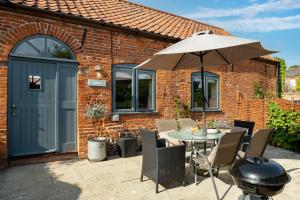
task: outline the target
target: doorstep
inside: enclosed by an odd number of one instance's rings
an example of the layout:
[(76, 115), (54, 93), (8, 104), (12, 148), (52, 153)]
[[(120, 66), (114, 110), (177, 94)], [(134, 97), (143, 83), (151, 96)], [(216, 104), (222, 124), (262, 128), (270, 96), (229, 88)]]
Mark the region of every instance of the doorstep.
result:
[(16, 166), (20, 165), (24, 165), (40, 163), (45, 163), (59, 161), (71, 160), (78, 159), (78, 153), (76, 152), (69, 152), (67, 153), (55, 153), (41, 154), (37, 155), (23, 156), (12, 158), (11, 157), (8, 161), (8, 167)]

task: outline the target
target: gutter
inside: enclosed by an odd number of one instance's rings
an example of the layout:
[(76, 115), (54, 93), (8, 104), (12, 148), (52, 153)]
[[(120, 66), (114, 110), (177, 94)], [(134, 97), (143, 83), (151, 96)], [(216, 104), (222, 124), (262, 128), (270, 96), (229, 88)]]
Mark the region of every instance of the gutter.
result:
[[(39, 17), (44, 14), (51, 15), (49, 16), (61, 18), (62, 21), (70, 20), (72, 22), (70, 23), (80, 24), (85, 26), (89, 26), (99, 28), (106, 27), (106, 28), (115, 30), (124, 31), (129, 33), (133, 35), (139, 35), (157, 39), (169, 42), (177, 42), (181, 40), (181, 39), (173, 37), (161, 35), (161, 34), (151, 32), (143, 31), (138, 29), (134, 29), (127, 27), (103, 21), (98, 21), (77, 16), (70, 14), (66, 14), (59, 12), (55, 12), (47, 10), (36, 8), (38, 7), (23, 6), (25, 5), (11, 3), (10, 1), (4, 0), (0, 0), (0, 8), (4, 8), (4, 10), (13, 11), (11, 12), (16, 12), (33, 16), (37, 16)], [(30, 12), (31, 10), (31, 13), (27, 13)]]

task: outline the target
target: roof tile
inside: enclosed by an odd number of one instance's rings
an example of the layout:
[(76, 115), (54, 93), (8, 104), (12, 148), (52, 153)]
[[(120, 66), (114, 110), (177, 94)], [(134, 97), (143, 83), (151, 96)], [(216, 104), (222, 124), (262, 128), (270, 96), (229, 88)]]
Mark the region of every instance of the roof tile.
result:
[(121, 26), (159, 34), (165, 36), (181, 39), (183, 39), (191, 35), (195, 32), (203, 30), (210, 30), (217, 34), (223, 34), (228, 35), (229, 33), (220, 28), (189, 19), (165, 12), (154, 9), (124, 0), (7, 0), (12, 3), (30, 7), (36, 7), (40, 9), (43, 9), (54, 12), (59, 12), (97, 21), (103, 21)]

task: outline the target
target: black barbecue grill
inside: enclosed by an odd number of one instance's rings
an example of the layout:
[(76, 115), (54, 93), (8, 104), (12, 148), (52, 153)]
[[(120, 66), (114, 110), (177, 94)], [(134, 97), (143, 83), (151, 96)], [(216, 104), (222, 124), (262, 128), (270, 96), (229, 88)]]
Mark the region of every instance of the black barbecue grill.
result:
[(264, 200), (268, 199), (273, 196), (279, 194), (283, 189), (285, 184), (286, 184), (290, 181), (290, 177), (282, 166), (275, 162), (271, 160), (265, 158), (259, 157), (247, 157), (249, 158), (244, 158), (237, 161), (230, 170), (230, 173), (232, 176), (236, 185), (243, 191), (243, 196), (239, 199), (257, 199)]

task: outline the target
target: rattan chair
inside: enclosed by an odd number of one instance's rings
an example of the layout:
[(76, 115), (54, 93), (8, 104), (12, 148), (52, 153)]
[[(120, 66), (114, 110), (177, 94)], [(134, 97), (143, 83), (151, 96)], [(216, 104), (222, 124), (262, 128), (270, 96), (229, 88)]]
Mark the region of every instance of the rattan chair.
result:
[(232, 130), (234, 130), (236, 128), (242, 128), (246, 129), (246, 133), (243, 137), (242, 141), (243, 142), (241, 143), (246, 145), (242, 145), (242, 147), (241, 151), (245, 152), (247, 148), (247, 145), (250, 141), (253, 133), (254, 125), (255, 127), (255, 122), (251, 121), (234, 120)]
[[(242, 138), (245, 133), (244, 131), (239, 131), (241, 132), (236, 132), (228, 133), (221, 137), (217, 146), (216, 145), (212, 151), (211, 151), (209, 155), (205, 155), (203, 152), (197, 151), (195, 152), (197, 157), (191, 158), (194, 161), (195, 165), (198, 165), (208, 170), (211, 178), (215, 194), (217, 199), (219, 200), (219, 197), (216, 185), (214, 180), (214, 176), (213, 171), (217, 170), (217, 174), (220, 167), (232, 165), (236, 159), (237, 154)], [(197, 167), (195, 167), (195, 184), (197, 184)], [(192, 167), (191, 163), (190, 166), (188, 173), (188, 175)]]
[(250, 139), (250, 143), (243, 143), (242, 146), (247, 144), (247, 148), (245, 152), (239, 151), (238, 156), (241, 157), (262, 157), (267, 146), (271, 138), (272, 134), (274, 131), (274, 129), (262, 129), (253, 134), (251, 141)]
[(158, 184), (167, 185), (172, 184), (176, 182), (180, 184), (184, 184), (185, 168), (185, 145), (180, 145), (167, 147), (163, 139), (158, 140), (156, 132), (150, 131), (141, 128), (142, 148), (142, 153), (143, 157), (142, 162), (142, 168), (140, 180), (142, 183), (143, 179), (143, 176), (147, 176), (149, 179), (153, 180), (156, 184), (156, 193), (158, 193)]

